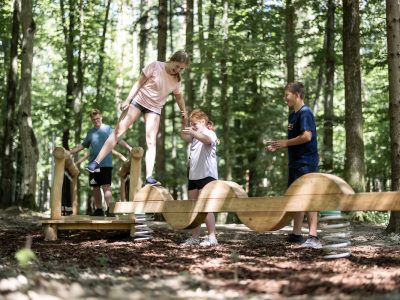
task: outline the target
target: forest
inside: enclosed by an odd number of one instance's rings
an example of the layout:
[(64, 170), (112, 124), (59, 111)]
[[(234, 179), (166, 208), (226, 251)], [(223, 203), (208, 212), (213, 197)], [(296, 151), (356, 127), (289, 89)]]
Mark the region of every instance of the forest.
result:
[[(104, 123), (115, 127), (121, 114), (120, 105), (126, 99), (145, 66), (154, 61), (168, 62), (173, 53), (184, 49), (190, 56), (190, 63), (182, 74), (181, 88), (187, 110), (203, 109), (213, 122), (219, 142), (217, 146), (219, 180), (232, 181), (249, 196), (261, 200), (291, 198), (293, 203), (301, 193), (278, 198), (287, 191), (288, 165), (287, 149), (274, 152), (264, 151), (268, 141), (286, 139), (290, 111), (284, 97), (286, 83), (303, 81), (306, 91), (305, 102), (315, 115), (319, 157), (319, 177), (342, 178), (357, 194), (345, 195), (363, 205), (360, 194), (375, 208), (387, 200), (374, 195), (393, 195), (392, 207), (397, 207), (400, 188), (400, 1), (394, 0), (125, 0), (0, 0), (0, 236), (0, 299), (360, 299), (400, 299), (400, 212), (381, 211), (341, 212), (346, 224), (345, 257), (326, 258), (327, 233), (321, 217), (318, 230), (323, 249), (306, 248), (287, 240), (290, 226), (269, 230), (254, 230), (239, 221), (234, 213), (217, 215), (215, 244), (204, 247), (197, 245), (185, 248), (190, 232), (156, 220), (149, 223), (148, 239), (136, 239), (141, 224), (133, 215), (87, 216), (91, 192), (88, 182), (87, 159), (79, 164), (78, 190), (79, 215), (61, 216), (59, 206), (62, 187), (52, 188), (55, 178), (62, 178), (65, 168), (57, 170), (57, 158), (52, 152), (61, 147), (70, 150), (83, 141), (88, 131), (94, 126), (89, 114), (93, 108), (101, 110)], [(154, 174), (173, 199), (187, 199), (188, 144), (181, 138), (181, 111), (171, 93), (162, 111)], [(129, 129), (123, 138), (130, 146), (146, 148), (145, 122), (142, 118)], [(114, 158), (112, 202), (124, 201), (117, 172), (123, 163)], [(309, 193), (308, 198), (316, 197), (334, 199), (336, 195)], [(264, 212), (253, 205), (249, 219)], [(84, 158), (86, 150), (73, 155), (75, 162)], [(122, 156), (128, 157), (128, 150), (115, 146)], [(192, 203), (168, 201), (175, 206)], [(49, 231), (55, 238), (47, 239)]]

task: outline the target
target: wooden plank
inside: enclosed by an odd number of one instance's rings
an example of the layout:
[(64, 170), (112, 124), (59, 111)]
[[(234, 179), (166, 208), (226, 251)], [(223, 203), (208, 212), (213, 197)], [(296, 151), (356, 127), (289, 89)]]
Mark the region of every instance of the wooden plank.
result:
[(110, 209), (115, 213), (146, 213), (165, 212), (169, 213), (200, 212), (238, 212), (285, 211), (289, 212), (306, 211), (336, 210), (349, 211), (400, 211), (400, 192), (376, 192), (374, 193), (341, 194), (315, 195), (292, 195), (272, 197), (261, 197), (241, 198), (243, 199), (229, 197), (224, 199), (219, 199), (215, 198), (211, 199), (187, 200), (183, 201), (180, 200), (156, 201), (149, 200), (145, 201), (123, 202), (112, 203)]
[(133, 224), (125, 223), (112, 223), (108, 224), (92, 223), (78, 223), (74, 224), (72, 223), (69, 223), (65, 224), (58, 224), (57, 226), (58, 230), (126, 230), (130, 231), (131, 229), (131, 225)]

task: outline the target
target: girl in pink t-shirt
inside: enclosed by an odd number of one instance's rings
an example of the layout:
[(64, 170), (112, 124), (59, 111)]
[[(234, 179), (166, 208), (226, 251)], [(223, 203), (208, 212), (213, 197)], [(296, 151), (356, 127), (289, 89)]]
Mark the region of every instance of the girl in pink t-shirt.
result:
[(172, 92), (180, 109), (183, 119), (187, 119), (187, 114), (183, 97), (181, 92), (180, 85), (181, 78), (180, 73), (189, 65), (189, 55), (183, 51), (176, 51), (170, 58), (168, 62), (163, 62), (155, 61), (147, 65), (142, 71), (139, 78), (132, 88), (126, 99), (120, 106), (122, 113), (113, 133), (107, 140), (96, 159), (89, 164), (86, 169), (90, 172), (98, 172), (99, 164), (112, 149), (116, 144), (118, 140), (139, 117), (143, 112), (145, 121), (147, 150), (145, 155), (146, 167), (146, 184), (161, 184), (152, 177), (155, 162), (156, 152), (156, 139), (159, 127), (161, 112), (166, 100), (167, 96)]

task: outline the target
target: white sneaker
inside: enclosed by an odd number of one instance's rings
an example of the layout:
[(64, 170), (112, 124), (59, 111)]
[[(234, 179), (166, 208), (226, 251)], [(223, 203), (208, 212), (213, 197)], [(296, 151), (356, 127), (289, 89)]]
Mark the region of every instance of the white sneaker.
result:
[(200, 244), (200, 240), (197, 238), (193, 237), (189, 237), (189, 238), (179, 245), (184, 246), (189, 246), (196, 245)]
[(321, 242), (319, 238), (314, 236), (309, 236), (307, 240), (301, 246), (302, 248), (306, 248), (321, 249), (322, 247), (322, 246)]
[(218, 244), (218, 242), (215, 236), (210, 237), (209, 235), (207, 238), (202, 241), (201, 240), (200, 246), (208, 247), (213, 246), (219, 245)]

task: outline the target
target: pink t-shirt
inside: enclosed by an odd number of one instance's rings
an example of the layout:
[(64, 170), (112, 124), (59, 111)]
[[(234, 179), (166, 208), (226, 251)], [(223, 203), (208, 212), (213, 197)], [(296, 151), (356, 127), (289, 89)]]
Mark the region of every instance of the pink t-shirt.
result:
[(172, 76), (165, 71), (165, 62), (154, 61), (147, 65), (142, 71), (144, 75), (147, 79), (144, 85), (140, 89), (136, 95), (133, 100), (144, 107), (154, 112), (161, 114), (161, 111), (166, 101), (167, 96), (172, 92), (175, 94), (181, 94), (180, 83), (175, 76)]

